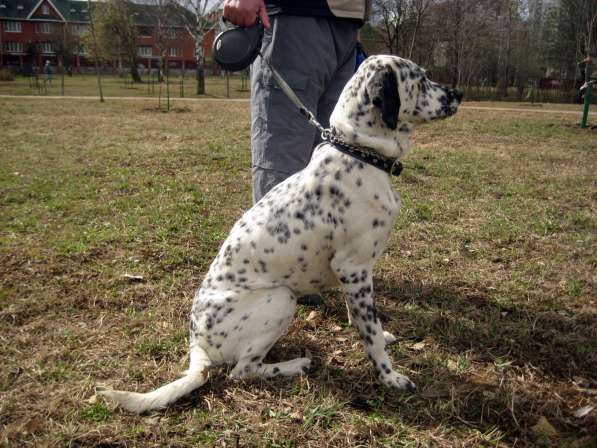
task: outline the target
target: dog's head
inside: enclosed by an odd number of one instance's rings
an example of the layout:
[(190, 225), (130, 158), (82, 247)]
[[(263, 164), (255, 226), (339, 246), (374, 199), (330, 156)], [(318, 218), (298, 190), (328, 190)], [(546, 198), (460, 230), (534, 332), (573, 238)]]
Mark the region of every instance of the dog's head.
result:
[(349, 143), (366, 146), (376, 150), (387, 157), (401, 158), (412, 146), (410, 135), (414, 124), (447, 117), (456, 113), (462, 98), (462, 93), (429, 80), (424, 70), (411, 61), (394, 56), (380, 55), (367, 58), (346, 85), (330, 118), (330, 125), (338, 130)]

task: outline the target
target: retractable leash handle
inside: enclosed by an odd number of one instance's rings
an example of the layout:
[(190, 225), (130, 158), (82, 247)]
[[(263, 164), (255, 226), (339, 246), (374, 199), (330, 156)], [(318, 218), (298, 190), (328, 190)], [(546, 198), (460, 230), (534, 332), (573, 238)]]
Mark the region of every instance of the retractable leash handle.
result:
[[(248, 67), (255, 59), (259, 53), (264, 32), (264, 27), (258, 19), (254, 26), (248, 27), (237, 27), (228, 29), (217, 35), (214, 41), (212, 50), (214, 58), (221, 67), (228, 71), (239, 71)], [(227, 19), (223, 19), (225, 23)]]
[[(264, 30), (263, 24), (257, 19), (255, 25), (248, 27), (239, 27), (231, 28), (220, 33), (215, 39), (213, 45), (213, 56), (215, 61), (224, 69), (230, 71), (239, 71), (248, 67), (256, 58), (259, 55), (271, 71), (273, 77), (281, 89), (285, 94), (297, 107), (302, 115), (315, 127), (322, 133), (328, 132), (315, 118), (313, 114), (301, 101), (283, 78), (260, 51)], [(227, 19), (223, 19), (225, 23)]]

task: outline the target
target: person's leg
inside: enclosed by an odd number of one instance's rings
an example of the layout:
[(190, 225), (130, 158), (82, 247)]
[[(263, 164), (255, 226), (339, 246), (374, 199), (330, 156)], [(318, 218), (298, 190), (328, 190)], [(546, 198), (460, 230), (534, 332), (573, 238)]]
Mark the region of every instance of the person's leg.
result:
[[(337, 21), (332, 23), (332, 32), (336, 43), (337, 69), (327, 84), (325, 89), (320, 98), (317, 109), (317, 119), (326, 129), (329, 125), (329, 119), (344, 87), (355, 71), (357, 27), (353, 22)], [(314, 147), (321, 142), (321, 138), (318, 132), (314, 143)]]
[(253, 202), (255, 204), (270, 190), (276, 185), (284, 180), (293, 173), (282, 172), (271, 169), (263, 168), (259, 166), (252, 166), (252, 172), (253, 188), (252, 192)]
[[(251, 84), (252, 96), (251, 100), (252, 126), (251, 140), (252, 146), (253, 199), (256, 203), (267, 191), (287, 177), (304, 168), (310, 159), (317, 131), (301, 114), (276, 83), (267, 65), (258, 57), (252, 68)], [(342, 22), (353, 31), (354, 36), (348, 37), (336, 33), (333, 19), (279, 15), (274, 17), (272, 31), (265, 34), (261, 51), (309, 109), (316, 115), (322, 96), (338, 70), (340, 61), (344, 62), (348, 50), (342, 48), (349, 46), (353, 50), (356, 39), (356, 26), (348, 22)], [(347, 43), (338, 44), (337, 38), (348, 39)]]

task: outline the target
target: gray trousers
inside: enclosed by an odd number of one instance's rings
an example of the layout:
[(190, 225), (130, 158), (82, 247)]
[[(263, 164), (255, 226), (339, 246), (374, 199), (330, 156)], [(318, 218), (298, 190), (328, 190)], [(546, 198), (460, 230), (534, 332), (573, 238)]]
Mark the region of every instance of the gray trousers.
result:
[[(332, 18), (272, 15), (272, 30), (265, 33), (261, 50), (301, 100), (316, 116), (318, 121), (326, 128), (329, 124), (329, 117), (345, 84), (355, 71), (355, 48), (358, 25), (351, 21)], [(318, 143), (319, 133), (298, 111), (297, 107), (288, 99), (276, 83), (267, 65), (258, 57), (252, 66), (251, 79), (251, 130), (253, 197), (254, 204), (274, 186), (305, 167), (310, 159), (314, 146)]]

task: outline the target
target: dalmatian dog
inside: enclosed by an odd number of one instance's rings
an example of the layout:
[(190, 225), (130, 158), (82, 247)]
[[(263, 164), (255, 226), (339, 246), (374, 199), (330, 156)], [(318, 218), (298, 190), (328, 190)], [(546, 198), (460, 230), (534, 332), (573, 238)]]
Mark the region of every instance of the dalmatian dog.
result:
[[(232, 378), (289, 376), (308, 373), (312, 360), (306, 357), (270, 364), (263, 361), (267, 353), (288, 328), (294, 316), (298, 297), (338, 285), (345, 295), (350, 321), (358, 330), (368, 356), (382, 384), (413, 393), (415, 384), (394, 369), (384, 346), (396, 338), (383, 330), (375, 308), (372, 279), (375, 262), (381, 255), (399, 210), (400, 200), (387, 172), (339, 151), (331, 143), (323, 143), (316, 148), (307, 167), (275, 187), (237, 221), (220, 249), (194, 298), (190, 319), (190, 366), (182, 378), (148, 393), (125, 392), (98, 387), (97, 392), (132, 412), (138, 413), (167, 406), (205, 383), (210, 367), (226, 364), (232, 366), (229, 373)], [(447, 117), (457, 112), (463, 94), (428, 80), (423, 69), (412, 62), (395, 56), (373, 56), (366, 60), (345, 87), (330, 118), (331, 128), (349, 144), (367, 148), (389, 158), (401, 159), (411, 147), (411, 134), (414, 124)]]

